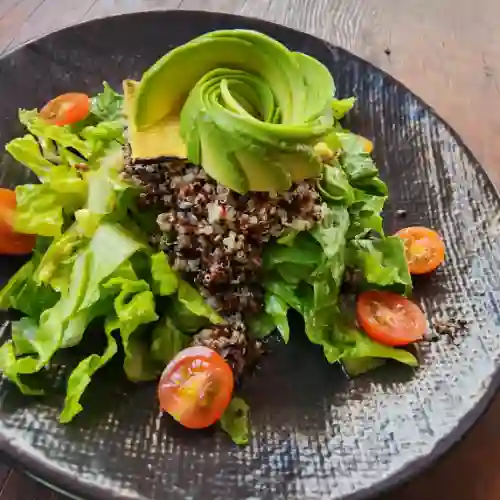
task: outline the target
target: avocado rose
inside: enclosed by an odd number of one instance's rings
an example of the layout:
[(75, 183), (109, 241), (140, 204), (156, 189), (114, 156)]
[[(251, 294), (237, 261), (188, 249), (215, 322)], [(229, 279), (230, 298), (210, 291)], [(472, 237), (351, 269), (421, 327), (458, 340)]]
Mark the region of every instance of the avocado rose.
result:
[[(277, 41), (258, 32), (243, 30), (226, 30), (205, 34), (171, 51), (146, 71), (139, 84), (128, 82), (130, 102), (127, 108), (132, 135), (131, 146), (133, 155), (145, 157), (149, 150), (157, 156), (178, 156), (183, 152), (190, 162), (202, 166), (210, 176), (223, 185), (237, 192), (258, 191), (276, 192), (288, 189), (293, 182), (320, 176), (322, 160), (313, 147), (333, 129), (332, 99), (335, 89), (333, 79), (326, 67), (316, 60), (304, 54), (291, 51)], [(169, 150), (166, 142), (183, 146)], [(140, 148), (141, 141), (151, 146)], [(179, 141), (172, 140), (175, 134), (179, 134)]]

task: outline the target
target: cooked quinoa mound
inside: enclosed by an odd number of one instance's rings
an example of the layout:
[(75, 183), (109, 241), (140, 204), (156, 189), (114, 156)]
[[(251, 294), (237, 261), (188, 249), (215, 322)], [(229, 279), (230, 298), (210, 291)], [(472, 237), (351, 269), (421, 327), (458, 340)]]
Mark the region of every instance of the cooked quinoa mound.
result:
[(243, 195), (233, 192), (211, 179), (202, 168), (178, 159), (165, 159), (157, 163), (133, 163), (126, 153), (125, 176), (143, 188), (140, 198), (140, 206), (154, 209), (157, 214), (158, 232), (152, 236), (151, 243), (165, 251), (169, 257), (171, 264), (187, 281), (194, 282), (209, 304), (224, 315), (256, 313), (262, 306), (263, 291), (260, 281), (263, 247), (271, 238), (281, 236), (286, 229), (307, 230), (322, 217), (321, 203), (313, 181), (306, 181), (293, 185), (289, 191), (272, 196), (268, 193), (253, 192)]

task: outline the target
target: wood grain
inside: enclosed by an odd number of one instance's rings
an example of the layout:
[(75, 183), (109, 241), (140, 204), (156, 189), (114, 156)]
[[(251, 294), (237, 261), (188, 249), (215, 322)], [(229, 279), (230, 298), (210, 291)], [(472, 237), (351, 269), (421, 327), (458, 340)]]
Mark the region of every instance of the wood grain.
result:
[[(12, 49), (28, 40), (68, 25), (98, 17), (128, 12), (162, 9), (199, 9), (234, 13), (262, 18), (306, 31), (347, 49), (392, 74), (436, 109), (438, 113), (454, 127), (489, 173), (496, 185), (500, 187), (500, 5), (499, 0), (404, 0), (224, 0), (0, 0), (0, 54)], [(430, 470), (396, 491), (384, 496), (384, 500), (435, 500), (452, 498), (456, 500), (498, 500), (500, 496), (500, 475), (496, 472), (500, 465), (500, 396), (468, 436)], [(0, 500), (60, 500), (58, 495), (36, 485), (21, 474), (0, 465)]]

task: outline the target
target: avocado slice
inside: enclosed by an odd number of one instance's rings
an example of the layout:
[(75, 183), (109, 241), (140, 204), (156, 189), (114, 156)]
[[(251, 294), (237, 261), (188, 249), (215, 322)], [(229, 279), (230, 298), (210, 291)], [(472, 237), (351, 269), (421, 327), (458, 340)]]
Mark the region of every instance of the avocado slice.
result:
[(133, 115), (136, 103), (137, 89), (140, 83), (132, 80), (125, 80), (123, 83), (124, 97), (124, 108), (125, 114), (128, 118), (128, 125), (129, 143), (131, 147), (132, 157), (134, 160), (141, 159), (147, 159), (149, 160), (161, 157), (172, 157), (187, 158), (187, 152), (185, 144), (180, 134), (180, 121), (178, 117), (165, 117), (163, 120), (144, 130), (138, 130), (133, 119), (130, 119)]
[(133, 158), (153, 158), (159, 156), (175, 156), (186, 157), (192, 162), (203, 166), (208, 174), (224, 185), (240, 193), (250, 190), (276, 192), (288, 189), (292, 182), (319, 176), (321, 169), (321, 159), (314, 149), (314, 145), (333, 130), (334, 121), (331, 103), (335, 87), (328, 69), (318, 61), (304, 54), (292, 52), (279, 42), (261, 33), (247, 30), (223, 30), (205, 34), (171, 51), (145, 72), (140, 83), (127, 81), (124, 86)]

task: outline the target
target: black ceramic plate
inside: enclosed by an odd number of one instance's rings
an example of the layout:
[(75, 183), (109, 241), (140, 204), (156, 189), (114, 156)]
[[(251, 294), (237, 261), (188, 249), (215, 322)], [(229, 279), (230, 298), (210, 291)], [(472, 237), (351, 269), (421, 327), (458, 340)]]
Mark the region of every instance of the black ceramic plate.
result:
[[(290, 346), (277, 345), (245, 387), (245, 396), (252, 406), (252, 437), (249, 447), (236, 448), (222, 432), (188, 432), (157, 414), (154, 385), (132, 387), (114, 376), (113, 366), (100, 373), (85, 402), (89, 410), (71, 426), (59, 426), (56, 421), (61, 402), (60, 394), (36, 401), (24, 398), (8, 383), (0, 379), (0, 444), (3, 452), (26, 467), (30, 473), (74, 495), (87, 499), (137, 498), (146, 500), (173, 499), (338, 499), (365, 498), (421, 469), (449, 446), (473, 423), (492, 395), (499, 381), (500, 353), (500, 244), (498, 236), (499, 199), (486, 175), (457, 136), (434, 112), (394, 79), (352, 55), (308, 35), (260, 21), (215, 14), (178, 11), (133, 15), (96, 21), (58, 32), (24, 47), (0, 60), (0, 144), (21, 133), (16, 115), (18, 107), (36, 107), (53, 96), (68, 90), (99, 91), (103, 79), (118, 87), (124, 77), (140, 77), (143, 70), (171, 48), (211, 29), (252, 28), (276, 37), (292, 49), (306, 52), (324, 62), (335, 76), (340, 96), (357, 95), (358, 103), (348, 125), (375, 140), (375, 157), (392, 195), (385, 216), (387, 232), (405, 225), (421, 224), (437, 228), (447, 241), (448, 263), (430, 278), (416, 282), (416, 296), (431, 319), (447, 314), (470, 320), (469, 327), (451, 342), (444, 340), (423, 347), (423, 364), (416, 372), (393, 364), (350, 382), (337, 367), (326, 364), (319, 350), (308, 344), (299, 330), (294, 331)], [(26, 169), (1, 156), (0, 184), (10, 186), (29, 181)], [(0, 264), (2, 282), (13, 272), (19, 263), (2, 257)], [(395, 216), (400, 209), (408, 211), (405, 220)]]

